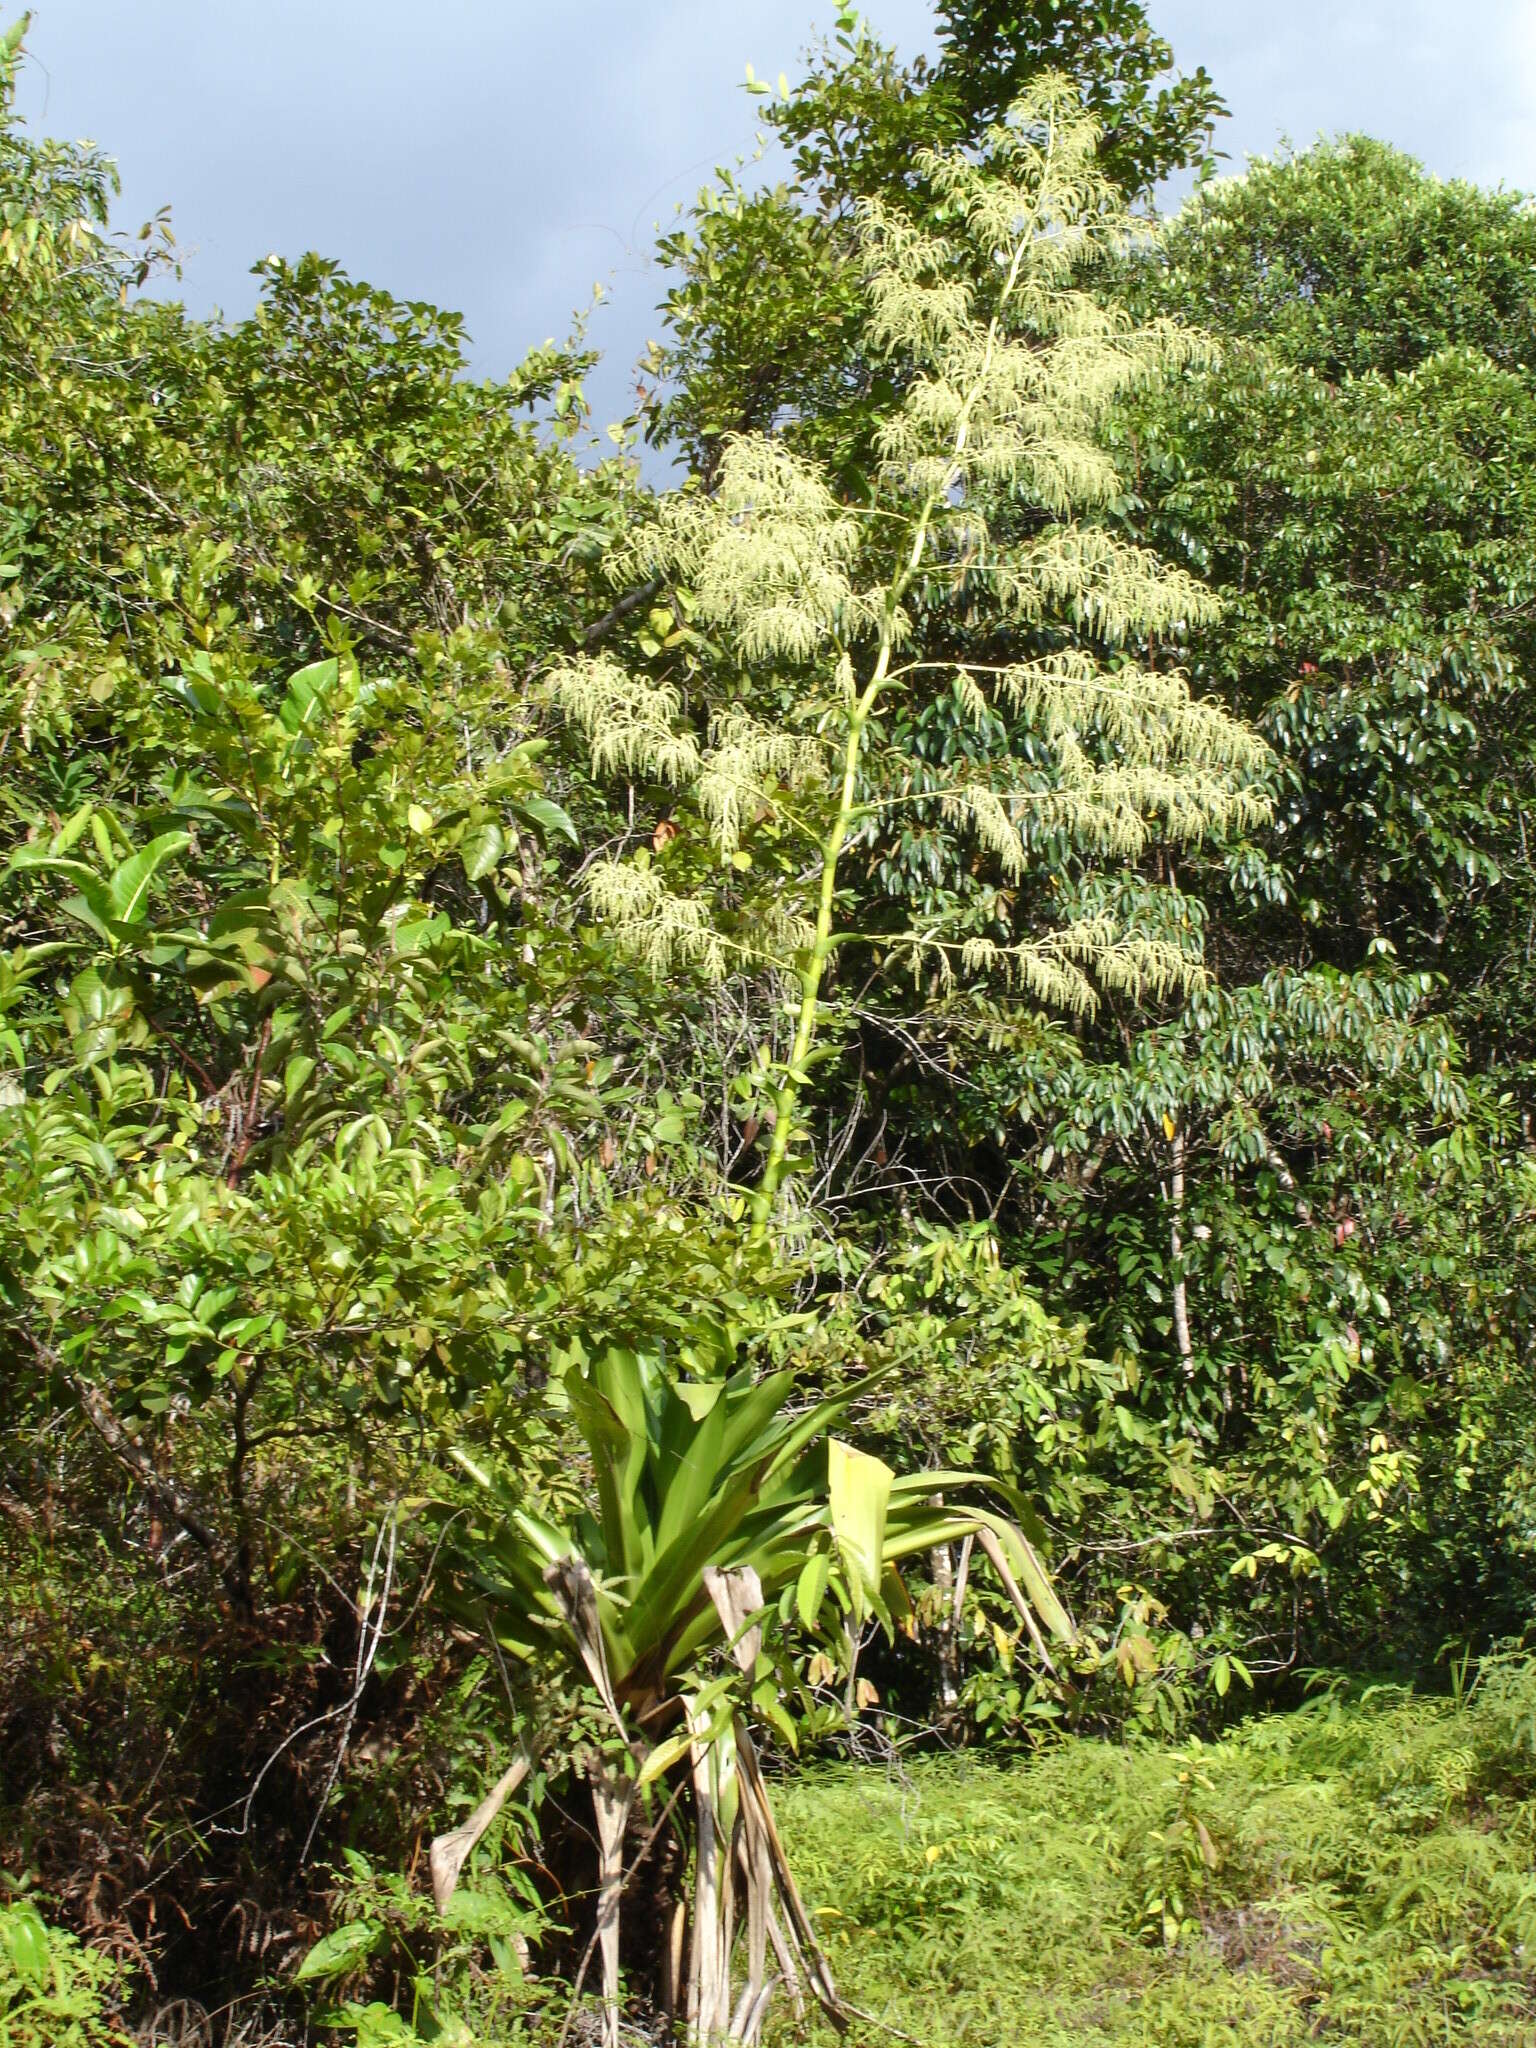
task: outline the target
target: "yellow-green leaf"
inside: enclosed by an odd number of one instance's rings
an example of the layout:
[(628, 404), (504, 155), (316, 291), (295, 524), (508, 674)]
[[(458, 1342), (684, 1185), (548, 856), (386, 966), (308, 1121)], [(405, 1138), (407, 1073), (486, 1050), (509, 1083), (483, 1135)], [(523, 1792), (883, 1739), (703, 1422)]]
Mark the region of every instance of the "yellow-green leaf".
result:
[(832, 1438), (829, 1444), (829, 1491), (831, 1519), (848, 1582), (855, 1615), (858, 1620), (879, 1601), (887, 1512), (893, 1476), (891, 1469), (880, 1460)]
[(691, 1746), (691, 1738), (687, 1733), (667, 1738), (653, 1748), (646, 1757), (637, 1776), (637, 1785), (642, 1788), (664, 1774), (688, 1754)]
[(830, 1563), (828, 1555), (823, 1552), (812, 1556), (801, 1570), (796, 1587), (796, 1606), (802, 1625), (809, 1629), (814, 1627), (828, 1586)]

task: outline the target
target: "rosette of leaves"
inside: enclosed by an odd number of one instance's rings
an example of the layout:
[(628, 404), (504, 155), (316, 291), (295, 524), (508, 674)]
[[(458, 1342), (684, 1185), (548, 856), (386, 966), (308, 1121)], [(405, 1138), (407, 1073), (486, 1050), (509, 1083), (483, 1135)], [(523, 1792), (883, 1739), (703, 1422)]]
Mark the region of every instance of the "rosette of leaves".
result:
[[(600, 1850), (598, 1925), (609, 2041), (617, 2041), (620, 1909), (625, 1832), (639, 1794), (667, 1783), (690, 1818), (693, 1900), (676, 1905), (666, 2002), (696, 2038), (756, 2042), (774, 1985), (781, 1978), (798, 2005), (805, 1984), (834, 2015), (841, 2012), (830, 1972), (782, 1851), (757, 1754), (754, 1723), (797, 1746), (796, 1704), (811, 1706), (790, 1651), (794, 1635), (845, 1642), (872, 1617), (890, 1631), (909, 1610), (899, 1568), (904, 1558), (971, 1535), (992, 1564), (1047, 1664), (1046, 1635), (1068, 1644), (1074, 1627), (1020, 1523), (980, 1497), (999, 1483), (970, 1471), (902, 1475), (828, 1432), (874, 1385), (868, 1377), (819, 1401), (796, 1401), (793, 1370), (691, 1381), (670, 1379), (660, 1359), (613, 1346), (565, 1381), (571, 1409), (592, 1464), (594, 1508), (560, 1524), (536, 1512), (499, 1481), (466, 1465), (483, 1485), (483, 1506), (455, 1526), (465, 1614), (490, 1625), (499, 1647), (535, 1666), (559, 1659), (596, 1694), (616, 1741), (588, 1762)], [(446, 1905), (466, 1856), (528, 1766), (517, 1762), (466, 1825), (434, 1842), (432, 1864), (440, 1904)], [(745, 1949), (745, 1974), (736, 1972), (738, 1937)]]

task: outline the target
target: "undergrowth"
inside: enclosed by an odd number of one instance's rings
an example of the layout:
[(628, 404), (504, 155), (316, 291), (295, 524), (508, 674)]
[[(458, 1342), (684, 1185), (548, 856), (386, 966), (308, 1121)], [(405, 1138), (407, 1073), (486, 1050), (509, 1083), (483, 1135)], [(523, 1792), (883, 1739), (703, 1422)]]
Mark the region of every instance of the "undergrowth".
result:
[[(1127, 1746), (1070, 1738), (1031, 1759), (926, 1758), (888, 1776), (866, 1766), (807, 1769), (779, 1782), (774, 1800), (791, 1862), (824, 1933), (840, 1992), (859, 2012), (849, 2039), (870, 2047), (899, 2035), (933, 2048), (1291, 2048), (1318, 2042), (1373, 2048), (1536, 2048), (1536, 1660), (1490, 1659), (1448, 1699), (1334, 1683), (1296, 1712), (1255, 1717), (1211, 1743)], [(449, 1930), (401, 1878), (337, 1902), (342, 1921), (316, 1953), (376, 1954), (382, 1932), (431, 1952), (429, 2020), (373, 1993), (316, 1998), (308, 2019), (263, 2040), (388, 2048), (500, 2048), (596, 2038), (596, 2011), (569, 2012), (569, 1992), (551, 1976), (532, 1976), (509, 2007), (486, 1987), (520, 1980), (518, 1964), (493, 1952), (508, 1930), (475, 1891)], [(44, 1926), (28, 1900), (0, 1912), (0, 2045), (105, 2047), (121, 2038), (107, 2020), (107, 1965)], [(773, 2047), (807, 2038), (780, 1997), (769, 2032)], [(635, 2009), (624, 2038), (654, 2039), (655, 2028)], [(149, 2025), (137, 2038), (164, 2048), (171, 2039)], [(824, 2021), (811, 2019), (810, 2042), (830, 2042)]]
[(963, 1758), (924, 1761), (899, 1780), (841, 1768), (804, 1775), (782, 1787), (779, 1813), (791, 1859), (824, 1927), (840, 1989), (856, 2007), (932, 2048), (1024, 2043), (1047, 2048), (1282, 2048), (1319, 2041), (1402, 2048), (1464, 2042), (1518, 2048), (1536, 2044), (1536, 1665), (1494, 1661), (1463, 1696), (1433, 1701), (1377, 1687), (1351, 1697), (1335, 1685), (1298, 1712), (1255, 1719), (1212, 1744), (1131, 1748), (1074, 1740), (1015, 1767)]

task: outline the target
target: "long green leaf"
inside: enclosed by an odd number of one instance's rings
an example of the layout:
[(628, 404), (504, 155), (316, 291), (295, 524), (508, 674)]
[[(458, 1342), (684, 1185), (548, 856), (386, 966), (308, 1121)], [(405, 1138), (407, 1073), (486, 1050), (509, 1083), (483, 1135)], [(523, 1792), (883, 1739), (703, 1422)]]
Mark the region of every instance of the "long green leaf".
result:
[(660, 1377), (659, 1367), (647, 1357), (621, 1347), (608, 1346), (592, 1364), (592, 1380), (618, 1418), (624, 1433), (624, 1444), (613, 1443), (617, 1459), (613, 1477), (626, 1572), (637, 1575), (648, 1563), (656, 1548), (648, 1513), (640, 1496), (648, 1445), (654, 1432), (649, 1396)]
[(1076, 1641), (1076, 1630), (1035, 1551), (1015, 1525), (1005, 1517), (980, 1508), (949, 1507), (924, 1509), (910, 1506), (897, 1514), (884, 1546), (888, 1562), (965, 1537), (984, 1527), (997, 1538), (1012, 1573), (1043, 1624), (1065, 1644)]
[(828, 1445), (829, 1505), (832, 1525), (846, 1573), (856, 1620), (880, 1603), (887, 1517), (893, 1474), (885, 1463), (834, 1438)]
[(525, 1509), (513, 1508), (509, 1518), (544, 1564), (556, 1563), (560, 1558), (571, 1555), (575, 1547), (566, 1531)]
[(150, 887), (158, 870), (190, 844), (190, 834), (176, 829), (158, 836), (115, 869), (108, 884), (107, 895), (112, 919), (130, 925), (142, 922), (143, 910)]
[(812, 1629), (816, 1624), (829, 1583), (830, 1559), (825, 1552), (817, 1552), (808, 1559), (799, 1576), (796, 1587), (796, 1608), (803, 1627)]
[(791, 1369), (784, 1369), (761, 1380), (729, 1407), (721, 1454), (723, 1464), (732, 1465), (748, 1453), (793, 1392), (795, 1376)]
[(552, 835), (564, 837), (573, 845), (579, 845), (579, 839), (575, 826), (565, 811), (551, 799), (540, 795), (532, 795), (513, 802), (512, 808), (516, 814), (535, 825), (546, 840)]
[(890, 1377), (895, 1367), (881, 1367), (788, 1421), (782, 1432), (774, 1437), (771, 1458), (763, 1476), (764, 1492), (784, 1473), (801, 1451), (859, 1400)]
[(607, 1569), (628, 1579), (638, 1568), (639, 1560), (634, 1524), (623, 1494), (623, 1480), (632, 1447), (631, 1434), (607, 1397), (580, 1371), (571, 1372), (565, 1382), (570, 1409), (589, 1447), (598, 1497)]
[(1076, 1637), (1076, 1631), (1043, 1566), (1032, 1546), (1015, 1525), (1004, 1518), (987, 1516), (986, 1520), (994, 1530), (1010, 1565), (1024, 1592), (1042, 1622), (1061, 1642), (1070, 1644)]
[[(708, 1506), (691, 1527), (683, 1529), (659, 1556), (636, 1592), (628, 1620), (634, 1642), (642, 1655), (665, 1646), (682, 1616), (698, 1601), (709, 1605), (699, 1577), (705, 1564), (722, 1562), (728, 1540), (757, 1501), (756, 1475), (742, 1474)], [(669, 1652), (668, 1669), (675, 1668)]]
[(732, 1477), (721, 1458), (728, 1423), (724, 1399), (718, 1400), (693, 1428), (692, 1438), (680, 1460), (664, 1478), (665, 1491), (660, 1506), (656, 1537), (658, 1558), (677, 1537), (694, 1523), (723, 1483), (729, 1485)]
[(60, 874), (80, 885), (97, 882), (96, 872), (87, 863), (62, 855), (56, 855), (41, 847), (22, 846), (6, 862), (5, 874), (39, 870)]

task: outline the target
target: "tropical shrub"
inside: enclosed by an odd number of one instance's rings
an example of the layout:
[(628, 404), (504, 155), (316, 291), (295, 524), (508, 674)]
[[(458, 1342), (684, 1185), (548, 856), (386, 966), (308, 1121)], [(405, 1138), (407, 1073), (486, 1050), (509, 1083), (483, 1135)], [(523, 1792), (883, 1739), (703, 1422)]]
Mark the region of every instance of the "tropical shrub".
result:
[(47, 1923), (31, 1898), (20, 1897), (0, 1907), (0, 2037), (17, 2048), (123, 2048), (128, 2038), (107, 2015), (107, 1999), (118, 1974), (107, 1958), (83, 1946), (75, 1936)]

